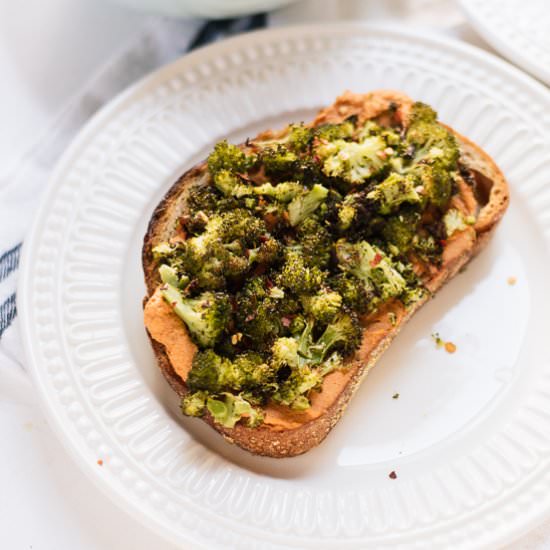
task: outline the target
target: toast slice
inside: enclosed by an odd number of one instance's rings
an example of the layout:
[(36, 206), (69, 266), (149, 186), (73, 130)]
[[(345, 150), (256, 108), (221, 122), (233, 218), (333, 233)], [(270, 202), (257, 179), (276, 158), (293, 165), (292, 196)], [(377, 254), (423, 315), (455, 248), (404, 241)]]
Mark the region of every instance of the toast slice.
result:
[[(377, 311), (361, 319), (363, 330), (362, 342), (352, 357), (347, 359), (348, 369), (335, 371), (326, 376), (320, 392), (312, 392), (310, 409), (301, 412), (279, 405), (269, 405), (264, 409), (265, 422), (255, 429), (238, 422), (233, 429), (216, 424), (208, 413), (202, 418), (228, 440), (255, 454), (273, 457), (289, 457), (304, 453), (319, 444), (338, 421), (360, 383), (407, 321), (431, 297), (427, 295), (406, 309), (398, 299), (386, 302)], [(144, 301), (144, 320), (160, 369), (173, 389), (182, 397), (188, 392), (185, 381), (197, 348), (191, 340), (184, 325), (161, 296), (159, 290), (161, 283), (158, 273), (158, 264), (151, 252), (152, 247), (173, 237), (178, 219), (186, 213), (185, 193), (190, 186), (205, 184), (210, 180), (205, 161), (192, 168), (176, 181), (154, 212), (144, 239), (142, 259), (147, 291)], [(450, 128), (460, 143), (461, 175), (458, 179), (458, 194), (452, 197), (456, 207), (475, 216), (475, 223), (452, 235), (444, 244), (441, 266), (432, 266), (422, 274), (422, 283), (433, 295), (486, 245), (507, 208), (509, 201), (509, 192), (505, 178), (490, 156), (468, 139)], [(360, 122), (375, 118), (380, 121), (391, 114), (406, 128), (413, 101), (404, 94), (386, 89), (366, 94), (344, 93), (330, 106), (320, 111), (310, 126), (341, 122), (354, 114)], [(258, 143), (283, 136), (287, 129), (278, 132), (266, 131), (253, 140)], [(243, 151), (249, 146), (242, 144)]]

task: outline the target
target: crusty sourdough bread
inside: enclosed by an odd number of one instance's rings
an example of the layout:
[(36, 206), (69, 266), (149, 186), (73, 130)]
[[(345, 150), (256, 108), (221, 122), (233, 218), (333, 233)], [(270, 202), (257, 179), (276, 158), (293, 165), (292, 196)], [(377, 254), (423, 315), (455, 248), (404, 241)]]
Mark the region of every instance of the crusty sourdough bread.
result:
[[(324, 379), (322, 392), (313, 392), (311, 409), (303, 412), (294, 412), (282, 406), (267, 406), (265, 423), (257, 428), (250, 428), (240, 423), (230, 430), (214, 423), (209, 414), (203, 418), (228, 440), (253, 453), (273, 457), (287, 457), (304, 453), (321, 442), (339, 419), (360, 383), (407, 321), (429, 298), (425, 297), (407, 310), (396, 300), (386, 304), (376, 313), (362, 319), (364, 328), (362, 344), (348, 363), (348, 369), (331, 373)], [(151, 248), (160, 242), (168, 240), (173, 236), (177, 221), (185, 212), (185, 191), (192, 185), (200, 185), (208, 182), (208, 173), (204, 162), (187, 171), (171, 188), (153, 213), (144, 241), (142, 256), (147, 292), (144, 302), (145, 322), (159, 366), (172, 388), (182, 397), (187, 391), (184, 379), (189, 369), (196, 348), (188, 336), (184, 325), (160, 296), (158, 289), (161, 283)], [(505, 178), (490, 156), (471, 141), (452, 130), (459, 140), (461, 151), (461, 163), (469, 169), (474, 185), (466, 185), (465, 181), (459, 182), (459, 196), (453, 198), (455, 206), (467, 213), (476, 213), (476, 224), (452, 236), (445, 245), (442, 266), (423, 274), (423, 282), (433, 295), (486, 245), (508, 205), (509, 193)], [(345, 93), (330, 106), (320, 112), (312, 123), (312, 127), (327, 122), (338, 122), (356, 114), (360, 121), (377, 117), (396, 116), (406, 127), (412, 100), (399, 92), (382, 90), (366, 94)], [(285, 134), (280, 132), (265, 131), (253, 141), (259, 142)], [(388, 315), (391, 310), (398, 321), (393, 325)]]

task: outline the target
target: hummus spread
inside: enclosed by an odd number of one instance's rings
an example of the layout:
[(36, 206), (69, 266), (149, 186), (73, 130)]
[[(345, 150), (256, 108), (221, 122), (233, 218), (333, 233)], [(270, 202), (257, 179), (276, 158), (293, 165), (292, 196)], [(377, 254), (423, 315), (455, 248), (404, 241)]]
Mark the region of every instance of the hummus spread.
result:
[[(384, 305), (375, 313), (361, 320), (366, 328), (363, 334), (363, 341), (348, 369), (332, 372), (324, 378), (321, 392), (314, 391), (310, 396), (311, 407), (304, 411), (294, 411), (282, 405), (271, 403), (264, 409), (264, 426), (277, 431), (296, 428), (319, 417), (335, 402), (357, 370), (360, 363), (368, 362), (371, 350), (375, 349), (381, 341), (391, 333), (395, 325), (399, 326), (401, 320), (405, 313), (405, 308), (396, 300)], [(191, 340), (183, 323), (161, 296), (159, 287), (148, 300), (144, 309), (144, 322), (152, 338), (163, 345), (175, 372), (185, 381), (191, 368), (193, 357), (197, 350), (196, 346)]]

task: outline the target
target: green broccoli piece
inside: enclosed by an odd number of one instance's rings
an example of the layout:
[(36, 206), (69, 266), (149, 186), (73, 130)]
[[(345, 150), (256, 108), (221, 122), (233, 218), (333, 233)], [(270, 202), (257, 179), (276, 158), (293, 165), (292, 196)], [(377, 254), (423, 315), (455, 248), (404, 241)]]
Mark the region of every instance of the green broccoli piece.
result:
[(181, 403), (181, 408), (184, 415), (188, 416), (201, 417), (204, 415), (206, 408), (206, 401), (208, 397), (208, 392), (204, 391), (198, 391), (194, 392), (191, 392), (184, 396)]
[(187, 382), (188, 387), (193, 391), (203, 390), (212, 393), (217, 393), (221, 391), (237, 391), (258, 389), (262, 390), (274, 382), (274, 372), (259, 354), (251, 351), (242, 353), (231, 359), (222, 356), (210, 349), (206, 349), (195, 354)]
[(298, 225), (296, 229), (296, 234), (298, 241), (296, 245), (292, 245), (292, 248), (300, 253), (304, 260), (308, 265), (323, 268), (329, 263), (332, 245), (331, 237), (326, 228), (318, 221), (313, 218), (306, 218), (303, 222)]
[(303, 361), (299, 354), (299, 340), (293, 337), (282, 337), (275, 340), (271, 349), (271, 359), (272, 363), (277, 370), (285, 366), (294, 367), (298, 367)]
[(235, 279), (244, 276), (250, 267), (247, 250), (257, 246), (261, 247), (261, 242), (269, 239), (265, 222), (243, 209), (237, 209), (232, 211), (212, 215), (207, 222), (204, 232), (188, 239), (180, 245), (176, 257), (179, 266), (186, 273), (196, 280), (199, 288), (211, 290), (220, 290), (225, 288), (227, 279)]
[(270, 182), (255, 186), (248, 183), (244, 183), (240, 177), (227, 170), (222, 170), (215, 175), (214, 180), (215, 187), (227, 197), (233, 197), (237, 199), (254, 196), (264, 196), (269, 197), (279, 202), (285, 203), (289, 202), (299, 194), (303, 192), (304, 188), (302, 185), (296, 182), (283, 182), (273, 185)]
[(225, 140), (216, 144), (213, 151), (209, 156), (207, 162), (209, 172), (214, 175), (223, 170), (227, 170), (236, 173), (241, 173), (246, 172), (254, 163), (256, 159), (252, 156), (248, 157), (239, 147), (231, 144)]
[(454, 135), (437, 121), (437, 114), (427, 105), (420, 103), (415, 103), (412, 108), (409, 124), (406, 135), (407, 151), (412, 163), (404, 169), (405, 173), (411, 174), (423, 189), (422, 194), (435, 206), (442, 208), (446, 205), (451, 195), (453, 174), (458, 168), (458, 162), (460, 155), (458, 143)]
[(416, 236), (413, 240), (413, 249), (419, 258), (429, 263), (433, 263), (437, 265), (441, 260), (442, 246), (432, 235), (422, 236), (423, 237)]
[(177, 288), (165, 283), (161, 288), (161, 294), (174, 311), (185, 323), (193, 339), (202, 347), (212, 347), (219, 341), (231, 318), (231, 306), (227, 295), (220, 293), (205, 292), (194, 298), (185, 298)]
[(462, 231), (467, 228), (468, 224), (466, 219), (460, 211), (456, 209), (449, 209), (445, 214), (443, 218), (443, 222), (445, 226), (446, 234), (447, 238), (451, 237), (454, 233), (458, 231)]
[(342, 298), (343, 305), (355, 312), (362, 314), (367, 312), (374, 297), (373, 292), (370, 288), (367, 288), (363, 282), (354, 276), (348, 273), (340, 273), (328, 280), (328, 285), (336, 291)]
[(306, 151), (310, 146), (314, 136), (314, 133), (312, 129), (304, 126), (303, 124), (297, 125), (295, 124), (290, 126), (290, 131), (288, 134), (287, 142), (289, 147), (291, 147), (294, 151), (301, 152)]
[(291, 370), (290, 376), (286, 380), (279, 384), (277, 391), (272, 395), (272, 399), (276, 402), (289, 407), (294, 410), (302, 411), (310, 408), (310, 401), (306, 395), (314, 388), (318, 387), (322, 384), (323, 378), (323, 374), (321, 370), (305, 364)]
[(295, 197), (289, 204), (288, 209), (290, 224), (294, 227), (296, 226), (313, 214), (318, 207), (324, 202), (328, 194), (328, 189), (319, 184), (315, 184), (310, 190)]
[(238, 330), (248, 338), (252, 347), (262, 350), (269, 347), (274, 338), (282, 335), (288, 329), (283, 324), (282, 319), (286, 316), (292, 316), (300, 305), (285, 293), (283, 298), (271, 296), (271, 289), (273, 285), (267, 278), (267, 276), (250, 278), (236, 296), (236, 322)]
[(394, 255), (401, 255), (405, 253), (410, 249), (417, 234), (417, 230), (421, 215), (417, 211), (405, 210), (397, 214), (386, 219), (381, 231), (383, 237), (387, 242), (390, 249)]
[(339, 293), (332, 291), (323, 291), (314, 296), (302, 296), (302, 302), (305, 312), (309, 314), (316, 320), (325, 324), (330, 322), (341, 309), (343, 301), (342, 297)]
[(322, 162), (322, 171), (327, 176), (340, 178), (352, 185), (362, 184), (367, 180), (381, 172), (388, 165), (385, 140), (378, 136), (366, 137), (362, 142), (345, 141), (340, 139), (317, 146), (315, 152)]
[(272, 237), (267, 237), (258, 247), (248, 250), (248, 258), (249, 264), (269, 265), (277, 261), (282, 253), (283, 245), (276, 239)]
[(282, 182), (275, 185), (268, 183), (253, 187), (253, 192), (258, 195), (266, 196), (271, 198), (278, 202), (287, 203), (291, 201), (305, 190), (301, 183), (289, 181), (290, 182)]
[(356, 205), (357, 198), (357, 194), (348, 194), (344, 199), (338, 206), (337, 213), (338, 220), (337, 225), (339, 231), (343, 232), (349, 229), (352, 225), (357, 216), (357, 203)]
[(376, 202), (379, 214), (389, 214), (396, 211), (403, 203), (416, 204), (420, 204), (422, 199), (415, 188), (416, 184), (415, 178), (410, 175), (405, 176), (394, 172), (389, 175), (384, 181), (374, 187), (374, 189), (367, 194), (367, 198)]
[(314, 363), (318, 364), (323, 362), (327, 357), (329, 351), (333, 351), (336, 348), (344, 354), (347, 354), (355, 350), (359, 344), (361, 339), (361, 328), (356, 317), (349, 313), (341, 313), (330, 322), (323, 333), (310, 349), (309, 354)]
[(297, 154), (288, 148), (281, 144), (279, 144), (273, 147), (267, 147), (262, 150), (260, 154), (260, 162), (267, 176), (277, 176), (290, 175), (294, 172), (299, 160)]
[(382, 300), (398, 296), (406, 290), (406, 281), (393, 265), (388, 256), (379, 248), (364, 241), (352, 244), (340, 239), (336, 244), (336, 254), (339, 266), (342, 271), (350, 273), (362, 281), (367, 292), (374, 290)]
[(212, 416), (215, 422), (227, 428), (234, 428), (235, 424), (243, 418), (246, 418), (248, 427), (256, 427), (263, 422), (263, 416), (260, 410), (255, 408), (246, 400), (241, 396), (225, 392), (218, 396), (208, 398), (206, 406), (209, 412)]
[(159, 268), (159, 274), (162, 282), (173, 286), (181, 289), (185, 288), (190, 282), (190, 278), (185, 274), (179, 274), (176, 268), (171, 266), (167, 264), (162, 264)]
[(355, 127), (353, 119), (350, 118), (341, 123), (333, 124), (328, 123), (320, 126), (315, 129), (314, 132), (317, 139), (322, 142), (326, 141), (331, 142), (339, 140), (351, 139), (355, 132)]
[(284, 263), (276, 279), (277, 285), (289, 290), (298, 295), (316, 292), (320, 288), (324, 281), (325, 275), (317, 266), (312, 266), (308, 265), (299, 251), (291, 249), (287, 249)]
[(213, 182), (214, 180), (214, 185), (221, 193), (227, 197), (231, 197), (240, 198), (250, 196), (254, 194), (253, 188), (251, 185), (244, 183), (242, 179), (237, 175), (226, 169), (222, 169), (214, 175)]
[[(187, 209), (191, 214), (190, 219), (186, 222), (185, 226), (193, 233), (203, 228), (209, 216), (212, 214), (230, 210), (239, 207), (237, 202), (233, 197), (227, 198), (221, 197), (213, 185), (198, 184), (190, 186), (185, 196)], [(194, 228), (195, 221), (198, 227)], [(198, 216), (198, 220), (194, 219)]]

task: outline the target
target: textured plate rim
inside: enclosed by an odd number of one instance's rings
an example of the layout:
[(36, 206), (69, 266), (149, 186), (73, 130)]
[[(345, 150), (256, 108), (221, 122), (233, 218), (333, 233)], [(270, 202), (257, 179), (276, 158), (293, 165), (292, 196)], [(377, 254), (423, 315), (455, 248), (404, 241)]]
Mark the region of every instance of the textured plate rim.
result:
[[(550, 100), (550, 94), (544, 86), (509, 63), (475, 47), (439, 34), (410, 30), (399, 25), (356, 23), (334, 23), (305, 25), (256, 31), (207, 46), (182, 57), (144, 77), (123, 91), (103, 107), (84, 126), (61, 156), (49, 179), (32, 227), (24, 243), (21, 259), (21, 272), (17, 290), (17, 302), (22, 330), (22, 340), (25, 358), (40, 398), (41, 405), (49, 423), (67, 451), (88, 477), (123, 510), (141, 523), (146, 525), (165, 539), (177, 544), (193, 544), (195, 548), (202, 545), (192, 534), (175, 529), (169, 531), (141, 508), (140, 504), (128, 498), (124, 490), (106, 481), (99, 468), (89, 459), (89, 455), (80, 442), (69, 437), (64, 427), (65, 422), (58, 414), (45, 385), (41, 379), (42, 375), (36, 346), (30, 337), (30, 314), (28, 292), (30, 278), (36, 254), (36, 241), (40, 228), (48, 217), (48, 208), (55, 195), (64, 173), (77, 157), (79, 152), (111, 116), (138, 97), (140, 93), (186, 67), (199, 64), (202, 59), (208, 59), (221, 49), (236, 48), (243, 45), (261, 43), (264, 37), (278, 37), (282, 39), (297, 34), (309, 35), (339, 33), (347, 31), (361, 32), (367, 35), (371, 32), (385, 33), (436, 47), (443, 46), (466, 56), (474, 62), (481, 62), (503, 72), (511, 78)], [(550, 516), (550, 510), (540, 508), (526, 516), (523, 524), (495, 534), (492, 543), (501, 544), (512, 542), (539, 525)]]
[(481, 36), (483, 38), (501, 54), (526, 71), (549, 84), (550, 84), (550, 70), (545, 68), (545, 66), (533, 62), (519, 50), (509, 46), (491, 26), (486, 24), (485, 20), (479, 14), (476, 10), (474, 4), (471, 0), (459, 0), (460, 7), (470, 23)]

